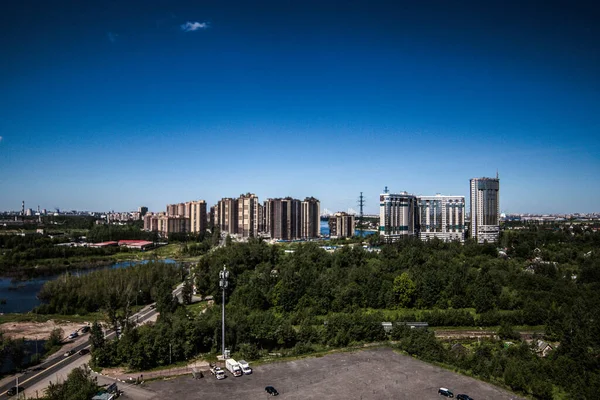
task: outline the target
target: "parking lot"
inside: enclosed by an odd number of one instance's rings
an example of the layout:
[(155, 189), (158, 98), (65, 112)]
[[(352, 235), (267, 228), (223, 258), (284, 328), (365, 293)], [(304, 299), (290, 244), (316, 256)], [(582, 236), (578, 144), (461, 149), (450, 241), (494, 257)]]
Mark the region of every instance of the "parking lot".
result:
[(272, 385), (278, 390), (282, 399), (439, 399), (438, 387), (447, 387), (455, 393), (466, 393), (476, 400), (508, 400), (521, 398), (495, 386), (436, 367), (409, 357), (398, 354), (387, 348), (381, 348), (347, 353), (338, 353), (325, 356), (263, 365), (253, 368), (253, 374), (235, 378), (229, 372), (226, 379), (219, 381), (207, 372), (202, 379), (195, 380), (190, 376), (163, 381), (149, 382), (144, 387), (157, 393), (157, 398), (200, 399), (234, 398), (245, 399), (265, 399), (270, 397), (264, 390), (265, 386)]

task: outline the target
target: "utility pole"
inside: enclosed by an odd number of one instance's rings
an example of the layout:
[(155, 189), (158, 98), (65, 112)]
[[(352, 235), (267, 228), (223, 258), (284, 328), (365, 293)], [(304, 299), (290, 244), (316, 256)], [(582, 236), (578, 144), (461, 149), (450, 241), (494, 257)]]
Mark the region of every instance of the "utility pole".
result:
[(228, 283), (229, 271), (227, 271), (225, 264), (219, 274), (220, 280), (219, 282), (222, 289), (222, 350), (223, 360), (225, 360), (225, 302), (225, 293)]

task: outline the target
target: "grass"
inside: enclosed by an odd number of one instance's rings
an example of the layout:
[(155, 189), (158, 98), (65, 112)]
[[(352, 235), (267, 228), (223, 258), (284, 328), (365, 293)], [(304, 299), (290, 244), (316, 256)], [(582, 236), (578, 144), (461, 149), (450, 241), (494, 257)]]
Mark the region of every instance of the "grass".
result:
[(200, 301), (192, 304), (187, 305), (186, 308), (187, 312), (193, 315), (197, 315), (202, 311), (208, 307), (208, 302), (204, 301)]
[(69, 322), (85, 322), (97, 320), (103, 322), (106, 318), (104, 314), (99, 312), (82, 315), (71, 315), (49, 314), (37, 314), (33, 313), (19, 314), (8, 314), (0, 315), (0, 324), (6, 323), (23, 322), (38, 322), (42, 323), (51, 320)]
[(174, 244), (169, 244), (150, 251), (146, 252), (147, 254), (156, 256), (162, 258), (176, 258), (181, 256), (181, 244), (173, 243)]

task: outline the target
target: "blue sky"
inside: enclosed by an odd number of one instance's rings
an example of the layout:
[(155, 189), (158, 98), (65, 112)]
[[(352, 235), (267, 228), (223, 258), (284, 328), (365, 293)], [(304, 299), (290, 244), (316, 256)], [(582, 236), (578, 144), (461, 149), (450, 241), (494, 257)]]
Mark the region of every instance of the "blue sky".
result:
[(316, 196), (323, 207), (333, 211), (355, 208), (359, 192), (365, 192), (368, 213), (377, 213), (378, 195), (386, 185), (391, 191), (468, 196), (469, 178), (501, 174), (501, 210), (510, 213), (600, 212), (600, 41), (599, 10), (593, 3), (539, 2), (357, 1), (276, 1), (156, 1), (96, 2), (22, 1), (4, 5), (0, 18), (2, 59), (0, 70), (0, 210), (18, 210), (23, 199), (28, 207), (99, 210), (132, 210), (143, 204), (158, 212), (169, 203), (205, 198), (211, 205), (221, 198), (254, 191), (260, 198)]

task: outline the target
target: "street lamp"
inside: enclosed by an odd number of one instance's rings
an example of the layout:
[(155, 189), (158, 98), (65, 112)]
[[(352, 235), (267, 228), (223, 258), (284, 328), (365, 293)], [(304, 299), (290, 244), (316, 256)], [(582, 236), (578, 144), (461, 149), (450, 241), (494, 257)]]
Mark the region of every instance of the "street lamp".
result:
[(220, 281), (219, 282), (220, 286), (222, 289), (222, 350), (223, 358), (225, 361), (225, 291), (228, 285), (229, 270), (228, 272), (225, 265), (222, 270), (219, 274)]

